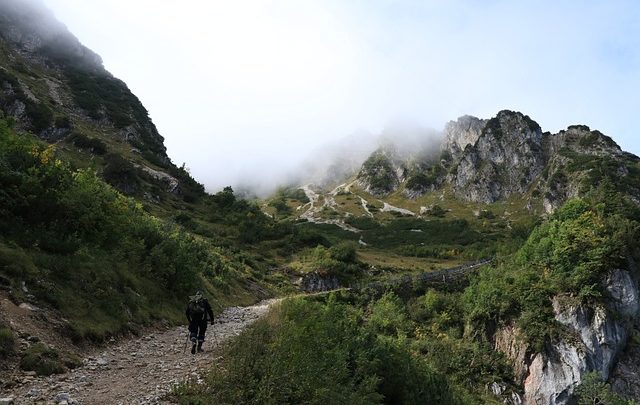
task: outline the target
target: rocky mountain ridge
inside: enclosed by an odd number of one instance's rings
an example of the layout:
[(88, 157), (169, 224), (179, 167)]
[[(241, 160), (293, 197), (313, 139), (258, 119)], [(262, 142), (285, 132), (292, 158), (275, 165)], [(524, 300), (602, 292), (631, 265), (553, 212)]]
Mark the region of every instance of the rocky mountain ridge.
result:
[[(366, 160), (357, 176), (358, 185), (373, 195), (383, 196), (400, 191), (406, 198), (415, 199), (429, 192), (449, 187), (455, 196), (463, 201), (488, 204), (518, 196), (524, 197), (531, 203), (540, 202), (548, 213), (570, 198), (577, 196), (580, 191), (613, 172), (618, 187), (632, 185), (636, 175), (635, 168), (639, 160), (636, 156), (623, 152), (613, 140), (600, 132), (583, 125), (575, 125), (556, 134), (543, 132), (539, 125), (529, 117), (519, 112), (504, 110), (488, 121), (467, 115), (450, 122), (445, 127), (439, 151), (432, 151), (427, 159), (417, 160), (413, 157), (406, 159), (394, 155), (393, 150), (379, 149)], [(640, 191), (637, 185), (626, 189), (632, 198), (638, 199)]]

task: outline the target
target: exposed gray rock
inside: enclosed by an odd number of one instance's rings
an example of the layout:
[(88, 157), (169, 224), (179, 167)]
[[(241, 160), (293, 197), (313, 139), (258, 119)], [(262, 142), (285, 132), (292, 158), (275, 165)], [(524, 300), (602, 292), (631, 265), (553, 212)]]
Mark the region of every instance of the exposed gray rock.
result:
[(520, 332), (517, 327), (510, 325), (499, 329), (494, 336), (494, 349), (504, 353), (510, 361), (513, 368), (515, 380), (518, 382), (524, 381), (525, 377), (527, 376), (529, 359), (528, 356), (528, 347), (521, 337)]
[(39, 137), (47, 141), (52, 143), (60, 140), (69, 135), (71, 128), (63, 128), (51, 127), (46, 129), (39, 134)]
[[(544, 351), (534, 354), (528, 359), (526, 346), (520, 343), (517, 328), (502, 328), (495, 336), (495, 348), (505, 353), (515, 366), (516, 378), (524, 383), (524, 404), (569, 404), (575, 388), (579, 384), (586, 373), (596, 371), (605, 379), (609, 377), (618, 358), (626, 347), (631, 321), (637, 317), (640, 306), (638, 284), (627, 270), (616, 269), (611, 271), (604, 281), (606, 290), (610, 296), (605, 306), (601, 305), (593, 307), (572, 304), (570, 300), (557, 297), (552, 300), (556, 320), (567, 327), (574, 337), (561, 339), (547, 346)], [(637, 374), (637, 362), (633, 373), (633, 364), (624, 367), (615, 372), (614, 388), (631, 392), (638, 387), (635, 382), (627, 376)]]
[(466, 200), (487, 203), (491, 203), (501, 199), (507, 198), (513, 194), (526, 192), (533, 181), (542, 171), (546, 163), (542, 145), (542, 132), (538, 124), (526, 116), (518, 112), (500, 111), (498, 115), (487, 122), (474, 145), (468, 144), (463, 151), (456, 171), (449, 180), (453, 183), (456, 194)]
[(458, 160), (467, 146), (473, 146), (479, 138), (487, 122), (487, 120), (480, 119), (469, 115), (460, 116), (456, 121), (450, 121), (445, 125), (444, 132), (443, 150), (450, 152), (455, 160)]
[(611, 299), (610, 304), (610, 308), (626, 318), (632, 319), (640, 316), (640, 300), (638, 286), (636, 282), (629, 271), (619, 269), (615, 269), (607, 275), (605, 282), (605, 288)]
[(147, 166), (142, 165), (135, 165), (147, 173), (153, 178), (158, 181), (164, 184), (165, 188), (168, 192), (175, 193), (179, 193), (179, 182), (176, 178), (172, 176), (167, 173), (161, 171), (155, 170)]
[(629, 345), (624, 353), (620, 356), (620, 359), (612, 371), (610, 381), (612, 390), (625, 398), (639, 400), (640, 398), (640, 346), (636, 343)]
[(317, 292), (328, 291), (336, 289), (340, 287), (340, 283), (338, 279), (334, 276), (323, 274), (316, 271), (306, 274), (305, 274), (300, 282), (300, 290), (307, 292)]
[(519, 394), (515, 392), (509, 390), (505, 384), (494, 382), (488, 386), (489, 388), (494, 395), (502, 399), (502, 403), (510, 405), (522, 405), (522, 400)]
[(30, 311), (37, 311), (38, 309), (38, 308), (31, 304), (25, 303), (21, 303), (19, 306), (19, 308), (24, 309)]
[[(428, 192), (434, 192), (450, 185), (456, 196), (463, 200), (484, 203), (492, 203), (519, 194), (528, 201), (527, 207), (532, 210), (541, 205), (547, 213), (552, 212), (567, 200), (581, 194), (595, 182), (591, 177), (595, 158), (609, 157), (606, 163), (608, 167), (614, 165), (615, 175), (622, 178), (631, 175), (627, 163), (639, 159), (623, 151), (612, 139), (583, 125), (573, 125), (557, 134), (543, 133), (539, 125), (529, 117), (519, 112), (504, 110), (488, 121), (467, 115), (450, 122), (444, 128), (439, 157), (431, 153), (398, 154), (392, 146), (386, 146), (373, 153), (364, 163), (357, 177), (357, 184), (369, 193), (381, 197), (402, 188), (405, 197), (415, 199)], [(640, 185), (634, 187), (630, 184), (628, 194), (633, 201), (640, 201)]]
[(62, 392), (56, 395), (54, 399), (57, 403), (64, 402), (62, 401), (68, 402), (72, 399), (71, 398), (69, 394), (70, 393)]

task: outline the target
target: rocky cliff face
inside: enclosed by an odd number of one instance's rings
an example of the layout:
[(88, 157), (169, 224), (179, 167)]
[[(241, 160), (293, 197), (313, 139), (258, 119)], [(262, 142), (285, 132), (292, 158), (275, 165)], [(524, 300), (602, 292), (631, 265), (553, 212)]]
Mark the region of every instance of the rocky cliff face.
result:
[(458, 165), (450, 179), (458, 196), (466, 200), (488, 203), (507, 198), (515, 193), (521, 194), (526, 192), (533, 180), (542, 172), (545, 162), (545, 157), (542, 146), (542, 132), (538, 124), (525, 115), (508, 111), (501, 111), (498, 115), (487, 122), (478, 138), (474, 144), (465, 148), (462, 154)]
[(485, 126), (488, 120), (484, 120), (468, 115), (466, 115), (459, 118), (455, 121), (451, 121), (447, 123), (444, 129), (443, 149), (449, 151), (455, 160), (459, 160), (467, 146), (474, 146), (480, 137)]
[[(495, 337), (495, 347), (510, 358), (514, 367), (516, 378), (524, 385), (524, 404), (570, 404), (574, 390), (588, 372), (597, 371), (605, 380), (610, 377), (618, 360), (625, 349), (633, 322), (640, 317), (640, 296), (637, 282), (630, 271), (616, 269), (611, 271), (604, 282), (609, 296), (604, 304), (591, 307), (583, 305), (571, 305), (568, 300), (557, 297), (553, 300), (555, 319), (567, 328), (569, 335), (550, 344), (540, 353), (531, 353), (518, 337), (517, 328), (507, 327), (499, 330)], [(629, 375), (637, 374), (638, 365), (632, 366), (623, 362), (624, 369), (617, 367), (615, 374), (621, 376), (618, 384), (623, 394), (632, 395), (640, 389)]]
[(568, 199), (575, 197), (597, 183), (602, 178), (607, 177), (615, 179), (620, 189), (633, 198), (637, 198), (640, 194), (639, 186), (629, 168), (636, 164), (638, 158), (630, 154), (625, 154), (613, 140), (598, 131), (592, 131), (589, 127), (582, 125), (575, 125), (555, 135), (546, 136), (545, 147), (548, 158), (545, 169), (536, 188), (537, 193), (543, 197), (543, 206), (547, 212), (553, 211)]
[(544, 133), (536, 122), (522, 113), (504, 110), (488, 121), (469, 116), (464, 116), (447, 124), (443, 132), (439, 159), (421, 160), (403, 160), (377, 152), (366, 161), (358, 176), (359, 186), (376, 195), (383, 195), (401, 190), (408, 198), (417, 198), (426, 193), (449, 187), (459, 199), (472, 202), (491, 203), (517, 196), (530, 204), (535, 202), (544, 207), (546, 212), (552, 212), (565, 201), (582, 193), (606, 178), (619, 190), (623, 190), (633, 199), (640, 202), (640, 176), (637, 168), (640, 161), (636, 156), (622, 152), (618, 145), (608, 137), (583, 125), (576, 125), (556, 134)]

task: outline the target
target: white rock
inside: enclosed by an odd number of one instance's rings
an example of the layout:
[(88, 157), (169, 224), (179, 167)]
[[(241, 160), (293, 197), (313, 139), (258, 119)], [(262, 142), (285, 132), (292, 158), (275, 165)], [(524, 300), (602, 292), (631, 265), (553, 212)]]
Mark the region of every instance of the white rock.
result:
[(535, 355), (529, 367), (529, 373), (524, 383), (526, 404), (554, 404), (563, 405), (569, 403), (572, 393), (585, 374), (596, 370), (604, 379), (608, 378), (618, 356), (625, 348), (628, 336), (625, 314), (627, 319), (637, 314), (640, 306), (638, 288), (628, 271), (612, 270), (606, 280), (605, 288), (611, 295), (608, 305), (619, 314), (615, 316), (607, 308), (600, 306), (590, 308), (580, 305), (565, 305), (557, 298), (553, 300), (554, 311), (556, 320), (566, 326), (576, 334), (577, 341), (562, 341), (554, 343), (550, 350)]

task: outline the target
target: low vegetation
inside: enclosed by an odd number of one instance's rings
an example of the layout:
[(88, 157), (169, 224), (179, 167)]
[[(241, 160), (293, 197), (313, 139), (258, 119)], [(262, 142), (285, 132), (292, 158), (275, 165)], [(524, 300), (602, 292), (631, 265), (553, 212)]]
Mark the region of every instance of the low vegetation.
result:
[(181, 403), (256, 403), (338, 403), (371, 404), (395, 403), (410, 404), (435, 403), (443, 404), (488, 403), (482, 394), (471, 394), (439, 370), (427, 359), (416, 354), (415, 347), (414, 323), (407, 314), (404, 304), (395, 296), (388, 294), (379, 299), (357, 306), (347, 303), (352, 297), (332, 295), (325, 301), (295, 299), (286, 301), (266, 318), (258, 322), (231, 344), (204, 384), (187, 384), (175, 389)]
[(196, 288), (208, 288), (213, 294), (222, 295), (233, 291), (233, 285), (251, 274), (251, 270), (231, 253), (193, 236), (181, 228), (147, 214), (139, 203), (122, 195), (98, 178), (94, 171), (87, 169), (75, 170), (57, 158), (53, 147), (42, 144), (27, 135), (16, 135), (5, 122), (0, 122), (0, 274), (12, 283), (16, 294), (20, 295), (22, 282), (39, 299), (57, 309), (69, 320), (70, 332), (74, 338), (100, 340), (109, 335), (158, 319), (181, 319), (182, 299)]
[[(518, 391), (510, 364), (487, 339), (497, 326), (515, 323), (521, 328), (532, 350), (538, 350), (563, 332), (554, 321), (551, 297), (565, 296), (588, 305), (600, 302), (606, 296), (600, 281), (611, 267), (626, 267), (628, 258), (640, 258), (636, 241), (640, 230), (637, 209), (608, 186), (600, 186), (583, 199), (571, 200), (535, 229), (515, 253), (500, 256), (497, 264), (480, 272), (467, 283), (442, 291), (412, 287), (385, 292), (367, 288), (358, 292), (340, 292), (318, 297), (288, 300), (226, 347), (220, 361), (203, 384), (186, 384), (176, 389), (175, 396), (183, 403), (426, 403), (486, 404), (497, 400), (485, 388), (496, 381), (508, 390)], [(588, 376), (576, 392), (576, 399), (585, 403), (596, 395), (607, 403), (623, 403), (605, 385)], [(319, 248), (313, 253), (320, 258), (349, 260), (352, 250), (345, 248)], [(411, 227), (422, 225), (412, 219), (405, 219)], [(433, 232), (446, 240), (447, 232)], [(376, 229), (377, 225), (370, 224), (362, 228)], [(393, 227), (402, 226), (401, 219)], [(519, 236), (527, 233), (514, 230)], [(426, 226), (446, 226), (437, 223)]]
[(27, 348), (22, 355), (20, 366), (24, 371), (35, 371), (37, 375), (47, 376), (53, 374), (60, 374), (70, 369), (76, 368), (82, 364), (81, 359), (74, 355), (70, 354), (61, 354), (56, 350), (49, 347), (43, 343), (35, 343)]
[(383, 152), (379, 151), (370, 156), (362, 165), (362, 169), (359, 175), (367, 182), (372, 190), (379, 194), (384, 194), (392, 191), (397, 184), (397, 179), (395, 175), (392, 162)]
[[(482, 331), (514, 321), (522, 329), (534, 348), (541, 349), (544, 343), (561, 332), (553, 317), (551, 298), (560, 295), (571, 297), (574, 301), (588, 304), (598, 302), (607, 297), (601, 281), (607, 272), (613, 268), (627, 268), (629, 258), (640, 258), (636, 242), (640, 231), (640, 224), (637, 220), (637, 208), (616, 206), (616, 195), (613, 191), (605, 201), (578, 199), (569, 201), (546, 221), (535, 229), (522, 248), (512, 257), (493, 267), (481, 272), (466, 291), (464, 296), (470, 324)], [(596, 198), (600, 194), (599, 190), (593, 193)]]
[(5, 359), (12, 355), (15, 351), (15, 344), (16, 344), (14, 335), (12, 330), (9, 328), (0, 324), (0, 359)]
[(610, 405), (637, 405), (637, 402), (632, 400), (626, 400), (612, 391), (609, 384), (602, 380), (601, 376), (596, 372), (590, 372), (582, 380), (581, 384), (576, 388), (575, 393), (576, 401), (577, 405), (591, 405), (595, 404)]

